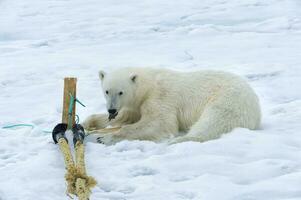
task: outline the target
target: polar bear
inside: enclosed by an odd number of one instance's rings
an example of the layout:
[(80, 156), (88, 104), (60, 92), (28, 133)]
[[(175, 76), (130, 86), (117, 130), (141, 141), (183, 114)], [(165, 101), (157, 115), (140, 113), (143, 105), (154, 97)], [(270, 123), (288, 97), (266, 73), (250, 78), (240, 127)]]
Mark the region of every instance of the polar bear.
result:
[(167, 140), (172, 143), (187, 141), (198, 141), (203, 142), (211, 139), (215, 139), (237, 127), (241, 127), (254, 130), (259, 128), (261, 119), (261, 112), (258, 97), (246, 81), (236, 75), (227, 72), (206, 70), (202, 71), (186, 72), (180, 72), (166, 69), (144, 68), (124, 68), (108, 73), (99, 71), (103, 93), (105, 97), (108, 114), (95, 114), (87, 118), (83, 124), (84, 128), (88, 130), (104, 128), (108, 126), (121, 126), (120, 130), (116, 132), (102, 135), (98, 138), (100, 143), (113, 144), (122, 140), (143, 140), (160, 141)]

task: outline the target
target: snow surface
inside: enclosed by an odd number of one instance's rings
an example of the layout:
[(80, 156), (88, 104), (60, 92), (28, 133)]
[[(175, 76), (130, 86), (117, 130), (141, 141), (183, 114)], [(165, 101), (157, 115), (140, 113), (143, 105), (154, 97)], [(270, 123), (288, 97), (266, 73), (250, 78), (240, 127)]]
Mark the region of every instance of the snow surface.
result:
[(261, 130), (253, 131), (242, 129), (237, 129), (219, 139), (202, 143), (188, 142), (170, 146), (143, 141), (124, 141), (112, 146), (106, 146), (90, 142), (86, 143), (86, 161), (88, 173), (97, 179), (98, 184), (93, 190), (91, 199), (126, 200), (181, 200), (185, 199), (206, 200), (301, 200), (301, 94), (301, 0), (166, 0), (42, 0), (0, 0), (0, 126), (17, 123), (33, 123), (37, 128), (0, 129), (0, 199), (3, 200), (66, 199), (64, 175), (65, 171), (62, 157), (57, 146), (53, 144), (50, 134), (41, 130), (51, 130), (61, 120), (63, 77), (70, 76), (78, 76), (78, 97), (88, 108), (76, 107), (81, 120), (91, 114), (105, 111), (105, 102), (101, 93), (97, 72), (100, 68), (105, 70), (126, 66), (151, 66), (166, 67), (184, 71), (203, 69), (217, 69), (231, 71), (247, 78), (259, 96), (263, 110), (263, 121)]

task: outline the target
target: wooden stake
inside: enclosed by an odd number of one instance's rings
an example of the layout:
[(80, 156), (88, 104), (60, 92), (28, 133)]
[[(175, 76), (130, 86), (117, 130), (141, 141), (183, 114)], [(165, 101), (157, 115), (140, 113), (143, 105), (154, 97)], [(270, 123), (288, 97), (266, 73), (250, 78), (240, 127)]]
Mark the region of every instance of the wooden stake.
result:
[[(62, 123), (64, 123), (68, 124), (68, 113), (70, 101), (70, 93), (75, 99), (76, 97), (76, 87), (77, 79), (75, 78), (70, 77), (66, 77), (65, 79), (64, 77), (64, 87), (63, 104), (63, 110), (62, 119)], [(72, 119), (72, 123), (71, 127), (67, 127), (70, 129), (75, 123), (75, 113), (76, 105), (74, 102), (73, 106)]]

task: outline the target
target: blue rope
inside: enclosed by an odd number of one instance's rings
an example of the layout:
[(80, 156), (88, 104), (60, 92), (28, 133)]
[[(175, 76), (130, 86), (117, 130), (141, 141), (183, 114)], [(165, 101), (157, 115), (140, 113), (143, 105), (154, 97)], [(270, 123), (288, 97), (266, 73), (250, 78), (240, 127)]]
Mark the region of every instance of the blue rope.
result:
[[(80, 104), (81, 106), (86, 107), (83, 103), (76, 98), (74, 98), (74, 96), (70, 93), (69, 92), (70, 99), (68, 111), (68, 127), (71, 128), (72, 124), (72, 115), (73, 111), (74, 103), (76, 103), (76, 102)], [(76, 120), (76, 124), (78, 124), (80, 120), (78, 115), (75, 115), (76, 119), (75, 122)]]
[(83, 103), (76, 98), (75, 97), (75, 101), (84, 107), (86, 107)]
[[(14, 124), (12, 125), (8, 125), (1, 127), (4, 129), (10, 129), (20, 127), (29, 127), (33, 129), (35, 128), (35, 126), (31, 124)], [(47, 133), (52, 133), (52, 131), (42, 130), (42, 132)]]
[[(72, 121), (73, 106), (75, 102), (79, 103), (81, 106), (86, 107), (83, 103), (76, 98), (70, 93), (69, 92), (70, 100), (68, 111), (68, 127), (71, 126), (72, 122), (71, 119)], [(2, 129), (11, 129), (19, 127), (29, 127), (33, 129), (35, 128), (35, 125), (29, 124), (21, 123), (19, 124), (15, 124), (3, 126)], [(79, 123), (80, 119), (78, 115), (75, 115), (76, 119), (77, 120), (75, 120), (77, 124)], [(42, 130), (42, 132), (47, 133), (52, 133), (52, 131)]]
[(68, 128), (71, 128), (72, 124), (72, 118), (73, 108), (75, 100), (72, 94), (70, 93), (69, 92), (70, 99), (68, 113)]
[(18, 127), (29, 127), (34, 128), (34, 125), (30, 124), (15, 124), (13, 125), (9, 125), (1, 127), (4, 129), (8, 129)]

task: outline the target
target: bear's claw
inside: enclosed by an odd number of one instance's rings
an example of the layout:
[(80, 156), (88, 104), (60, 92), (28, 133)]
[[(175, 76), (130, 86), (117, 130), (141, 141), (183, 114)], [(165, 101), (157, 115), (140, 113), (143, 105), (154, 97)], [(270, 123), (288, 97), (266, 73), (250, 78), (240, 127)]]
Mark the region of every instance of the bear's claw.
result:
[(98, 137), (97, 139), (97, 143), (99, 143), (104, 144), (103, 139), (103, 137)]

